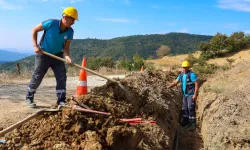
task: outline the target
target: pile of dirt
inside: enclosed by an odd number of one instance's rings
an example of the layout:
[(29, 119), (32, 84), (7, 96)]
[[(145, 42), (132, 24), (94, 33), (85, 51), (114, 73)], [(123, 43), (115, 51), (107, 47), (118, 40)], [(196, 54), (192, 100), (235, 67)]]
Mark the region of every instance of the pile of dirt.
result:
[(217, 149), (224, 150), (229, 150), (246, 149), (250, 149), (250, 104), (250, 89), (250, 70), (247, 68), (250, 68), (249, 62), (239, 64), (233, 68), (225, 72), (218, 74), (212, 78), (211, 78), (201, 87), (198, 102), (198, 117), (201, 122), (201, 132), (203, 137), (204, 143), (204, 149), (213, 150)]
[[(24, 124), (19, 128), (5, 136), (6, 144), (0, 146), (3, 149), (7, 147), (13, 149), (82, 149), (87, 150), (110, 149), (172, 149), (180, 113), (181, 107), (181, 95), (179, 90), (175, 89), (167, 89), (167, 84), (176, 78), (176, 74), (169, 72), (156, 71), (158, 72), (147, 72), (130, 75), (120, 81), (127, 91), (125, 93), (117, 84), (108, 83), (101, 87), (96, 88), (86, 95), (77, 98), (77, 103), (87, 105), (92, 109), (112, 113), (108, 116), (76, 111), (69, 108), (65, 108), (60, 112), (55, 112), (45, 113), (30, 121)], [(154, 120), (157, 124), (144, 124), (130, 125), (129, 123), (120, 121), (121, 118), (135, 118), (138, 117), (143, 118), (143, 120)], [(69, 105), (74, 105), (73, 101), (69, 100)]]

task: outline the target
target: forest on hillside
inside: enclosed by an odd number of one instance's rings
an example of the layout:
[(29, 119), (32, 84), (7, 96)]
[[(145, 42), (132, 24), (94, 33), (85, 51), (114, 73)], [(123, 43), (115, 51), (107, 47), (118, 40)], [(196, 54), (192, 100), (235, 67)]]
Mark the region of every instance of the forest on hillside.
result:
[(197, 51), (199, 43), (209, 41), (213, 36), (199, 35), (190, 34), (182, 33), (170, 33), (166, 34), (158, 35), (160, 34), (144, 35), (138, 35), (123, 37), (116, 38), (108, 40), (90, 39), (77, 39), (72, 41), (71, 49), (71, 53), (74, 58), (75, 62), (80, 62), (84, 56), (89, 57), (104, 57), (109, 56), (116, 60), (120, 59), (122, 57), (126, 57), (132, 59), (133, 55), (137, 54), (146, 60), (149, 57), (156, 58), (156, 50), (162, 45), (167, 45), (171, 48), (170, 55), (184, 54), (192, 52)]
[[(93, 60), (93, 58), (99, 59), (101, 58), (108, 57), (112, 59), (110, 60), (116, 61), (120, 59), (127, 59), (132, 60), (134, 55), (139, 55), (143, 59), (152, 58), (156, 58), (156, 53), (157, 49), (161, 47), (161, 45), (167, 45), (171, 50), (169, 54), (170, 55), (184, 54), (192, 52), (197, 51), (198, 45), (202, 42), (207, 42), (211, 40), (213, 36), (201, 35), (190, 34), (184, 33), (170, 33), (166, 34), (161, 34), (141, 35), (137, 35), (124, 37), (120, 37), (107, 40), (95, 39), (74, 39), (71, 43), (70, 50), (70, 54), (72, 59), (75, 63), (80, 64), (84, 56), (89, 60)], [(34, 54), (33, 56), (27, 57), (18, 61), (7, 63), (0, 65), (0, 71), (10, 71), (15, 69), (16, 63), (19, 63), (21, 67), (25, 68), (28, 70), (32, 70), (34, 67)]]

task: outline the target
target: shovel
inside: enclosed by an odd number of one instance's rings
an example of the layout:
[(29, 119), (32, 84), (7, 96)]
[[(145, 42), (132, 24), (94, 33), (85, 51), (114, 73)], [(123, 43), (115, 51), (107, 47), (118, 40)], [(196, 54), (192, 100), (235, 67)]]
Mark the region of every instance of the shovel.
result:
[[(96, 72), (85, 67), (81, 66), (77, 64), (72, 63), (72, 65), (80, 69), (82, 69), (86, 71), (96, 75), (103, 78), (108, 80), (114, 83), (117, 83), (119, 87), (125, 91), (126, 93), (126, 90), (124, 86), (119, 82), (106, 76), (100, 74)], [(42, 53), (53, 58), (61, 61), (66, 62), (66, 60), (62, 58), (46, 52), (42, 50)]]
[(1, 131), (0, 132), (0, 137), (4, 136), (6, 133), (10, 132), (16, 128), (20, 127), (22, 125), (30, 120), (34, 118), (40, 114), (46, 112), (57, 112), (61, 110), (59, 109), (43, 109), (41, 110), (40, 110), (36, 112), (22, 120), (12, 125)]
[(108, 116), (112, 114), (111, 113), (99, 111), (94, 110), (90, 109), (83, 108), (76, 105), (73, 105), (72, 108), (74, 110), (84, 112), (92, 113), (106, 115)]

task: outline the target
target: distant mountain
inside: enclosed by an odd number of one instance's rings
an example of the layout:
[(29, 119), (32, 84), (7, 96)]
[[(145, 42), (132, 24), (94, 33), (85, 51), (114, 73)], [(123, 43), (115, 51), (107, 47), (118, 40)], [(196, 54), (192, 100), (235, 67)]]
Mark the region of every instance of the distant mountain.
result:
[[(130, 59), (136, 54), (138, 54), (145, 59), (149, 57), (156, 58), (156, 50), (162, 45), (166, 45), (171, 48), (170, 55), (186, 54), (197, 51), (198, 45), (202, 42), (207, 42), (211, 40), (213, 36), (201, 35), (190, 34), (184, 33), (169, 33), (167, 34), (159, 34), (141, 35), (137, 35), (122, 37), (115, 38), (106, 40), (96, 39), (74, 39), (71, 43), (70, 47), (70, 51), (71, 57), (74, 63), (81, 64), (83, 56), (87, 58), (87, 61), (91, 57), (104, 57), (109, 56), (113, 58), (114, 60), (118, 60), (122, 57), (126, 57)], [(27, 57), (17, 61), (4, 64), (0, 65), (0, 72), (2, 70), (11, 71), (15, 69), (15, 64), (20, 63), (21, 68), (25, 68), (28, 70), (33, 70), (34, 66), (35, 59), (34, 55)]]
[(88, 58), (91, 57), (103, 57), (110, 56), (114, 59), (117, 60), (122, 57), (126, 57), (132, 59), (133, 55), (138, 54), (145, 59), (149, 57), (156, 58), (156, 50), (162, 45), (166, 45), (171, 48), (170, 55), (186, 54), (188, 53), (197, 51), (198, 45), (202, 42), (207, 42), (211, 40), (213, 36), (182, 33), (170, 33), (166, 34), (158, 34), (140, 35), (136, 35), (123, 37), (119, 37), (107, 40), (95, 39), (76, 39), (71, 42), (70, 51), (71, 56), (72, 56), (74, 61), (80, 64), (84, 56)]
[(32, 55), (33, 54), (26, 53), (12, 52), (14, 51), (1, 50), (0, 48), (0, 63), (4, 62), (15, 61), (19, 60), (28, 56)]
[(7, 61), (0, 61), (0, 64), (3, 64), (9, 62)]

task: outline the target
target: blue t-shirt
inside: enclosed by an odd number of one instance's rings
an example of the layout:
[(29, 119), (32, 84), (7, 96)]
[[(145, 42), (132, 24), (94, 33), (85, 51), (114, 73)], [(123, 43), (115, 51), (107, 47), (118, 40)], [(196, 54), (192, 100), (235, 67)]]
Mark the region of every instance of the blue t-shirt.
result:
[(60, 20), (51, 19), (43, 22), (42, 21), (42, 26), (45, 31), (43, 36), (42, 37), (40, 42), (40, 46), (43, 50), (52, 54), (57, 54), (61, 52), (64, 48), (65, 42), (68, 40), (73, 40), (73, 36), (74, 32), (72, 28), (71, 27), (66, 30), (66, 31), (61, 33), (60, 28)]
[[(176, 80), (180, 81), (181, 82), (182, 81), (182, 89), (185, 97), (186, 96), (193, 96), (193, 94), (185, 94), (186, 89), (186, 85), (187, 81), (186, 83), (187, 74), (184, 73), (182, 77), (182, 80), (180, 78), (180, 73)], [(191, 71), (190, 74), (190, 78), (192, 82), (194, 82), (198, 80), (198, 79), (195, 73)]]

